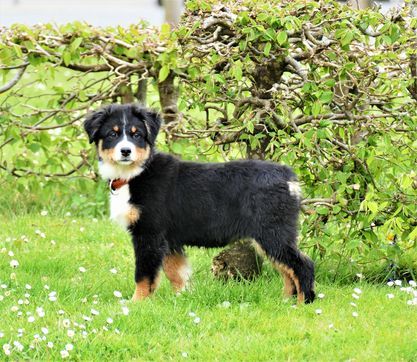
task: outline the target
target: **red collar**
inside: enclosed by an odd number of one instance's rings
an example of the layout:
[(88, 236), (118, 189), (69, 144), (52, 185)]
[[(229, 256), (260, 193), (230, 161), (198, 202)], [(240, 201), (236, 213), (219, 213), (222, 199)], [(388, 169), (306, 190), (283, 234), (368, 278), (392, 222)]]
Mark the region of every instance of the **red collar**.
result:
[(112, 192), (113, 191), (117, 190), (123, 186), (128, 184), (128, 180), (122, 179), (114, 179), (109, 181), (109, 185)]

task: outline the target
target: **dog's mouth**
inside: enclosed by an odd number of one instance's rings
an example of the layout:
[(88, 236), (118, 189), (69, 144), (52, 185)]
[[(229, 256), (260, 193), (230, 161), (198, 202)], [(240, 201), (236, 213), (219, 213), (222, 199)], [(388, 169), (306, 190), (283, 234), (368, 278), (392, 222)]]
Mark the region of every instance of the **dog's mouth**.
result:
[(123, 158), (119, 160), (117, 160), (117, 163), (121, 165), (129, 165), (133, 163), (134, 162), (130, 157), (127, 157)]

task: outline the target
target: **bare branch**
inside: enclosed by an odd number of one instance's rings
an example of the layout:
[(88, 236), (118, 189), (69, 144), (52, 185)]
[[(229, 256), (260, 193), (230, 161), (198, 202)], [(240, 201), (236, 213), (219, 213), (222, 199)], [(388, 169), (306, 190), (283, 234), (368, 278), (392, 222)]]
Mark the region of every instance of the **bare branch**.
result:
[(28, 65), (28, 62), (27, 64), (25, 63), (27, 65), (24, 65), (18, 68), (18, 70), (15, 75), (13, 79), (8, 82), (8, 83), (1, 87), (0, 88), (0, 94), (5, 92), (9, 90), (14, 86), (16, 85), (23, 75)]

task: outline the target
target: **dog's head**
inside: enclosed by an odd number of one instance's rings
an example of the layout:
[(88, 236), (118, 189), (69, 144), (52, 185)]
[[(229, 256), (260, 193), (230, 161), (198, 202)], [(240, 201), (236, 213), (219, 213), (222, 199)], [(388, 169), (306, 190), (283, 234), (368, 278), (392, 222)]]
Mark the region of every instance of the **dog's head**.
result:
[(96, 143), (99, 159), (99, 171), (104, 178), (111, 179), (121, 178), (125, 179), (129, 179), (139, 174), (152, 154), (152, 152), (160, 126), (161, 120), (157, 113), (135, 104), (120, 105), (115, 104), (104, 107), (88, 115), (85, 121), (84, 126), (89, 138), (90, 143)]

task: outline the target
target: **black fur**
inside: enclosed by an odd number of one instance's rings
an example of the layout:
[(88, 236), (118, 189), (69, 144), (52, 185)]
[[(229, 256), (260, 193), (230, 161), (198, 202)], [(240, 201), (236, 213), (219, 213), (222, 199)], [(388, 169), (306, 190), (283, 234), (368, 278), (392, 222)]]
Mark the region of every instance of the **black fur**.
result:
[[(312, 261), (297, 248), (297, 227), (300, 208), (300, 199), (290, 189), (289, 182), (296, 182), (296, 176), (289, 167), (270, 162), (250, 160), (224, 163), (206, 163), (184, 162), (168, 154), (152, 152), (144, 167), (143, 172), (129, 180), (130, 203), (140, 210), (140, 219), (127, 227), (132, 236), (136, 259), (135, 281), (139, 282), (145, 278), (155, 281), (165, 256), (176, 254), (184, 255), (183, 246), (215, 247), (224, 246), (234, 240), (248, 238), (255, 240), (271, 260), (291, 270), (299, 281), (306, 303), (314, 301), (314, 266)], [(146, 141), (152, 148), (160, 126), (160, 119), (156, 114), (135, 105), (107, 107), (89, 116), (85, 124), (85, 128), (92, 142), (105, 138), (105, 132), (100, 131), (108, 125), (122, 116), (129, 119), (135, 117), (143, 123), (147, 132)], [(294, 283), (292, 292), (296, 294)]]

